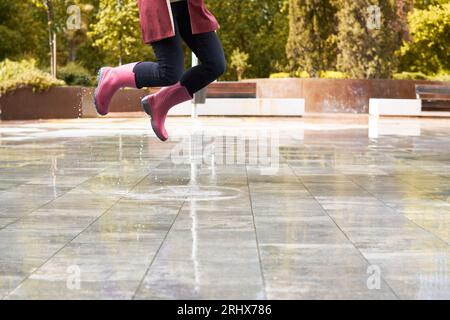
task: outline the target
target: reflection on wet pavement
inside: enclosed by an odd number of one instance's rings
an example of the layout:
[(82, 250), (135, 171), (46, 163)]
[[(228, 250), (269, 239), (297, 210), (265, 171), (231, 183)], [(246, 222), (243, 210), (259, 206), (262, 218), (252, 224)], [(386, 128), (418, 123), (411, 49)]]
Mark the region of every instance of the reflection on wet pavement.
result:
[(162, 144), (151, 133), (146, 119), (114, 119), (0, 123), (0, 297), (7, 299), (55, 298), (130, 299), (299, 299), (303, 298), (408, 299), (450, 299), (450, 119), (371, 119), (356, 116), (348, 119), (244, 118), (170, 118), (169, 123), (170, 141)]

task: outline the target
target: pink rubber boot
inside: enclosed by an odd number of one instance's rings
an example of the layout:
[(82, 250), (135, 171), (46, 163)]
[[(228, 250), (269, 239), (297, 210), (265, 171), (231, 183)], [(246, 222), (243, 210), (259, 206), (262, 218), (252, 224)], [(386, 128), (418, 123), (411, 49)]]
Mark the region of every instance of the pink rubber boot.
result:
[(192, 98), (187, 89), (178, 82), (178, 83), (172, 86), (163, 88), (155, 94), (143, 98), (141, 102), (145, 111), (151, 118), (151, 124), (154, 132), (161, 141), (165, 141), (169, 138), (165, 126), (165, 121), (168, 113), (171, 108), (181, 103), (192, 99)]
[(94, 94), (94, 101), (98, 114), (103, 115), (107, 115), (109, 111), (109, 105), (114, 94), (121, 88), (127, 87), (136, 88), (135, 74), (133, 70), (137, 63), (131, 63), (114, 68), (108, 67), (101, 68), (97, 76), (98, 85)]

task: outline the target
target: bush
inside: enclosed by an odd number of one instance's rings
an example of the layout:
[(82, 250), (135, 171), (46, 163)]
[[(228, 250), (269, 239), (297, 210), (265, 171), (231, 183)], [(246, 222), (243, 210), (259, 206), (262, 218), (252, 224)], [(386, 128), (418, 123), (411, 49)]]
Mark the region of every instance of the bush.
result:
[(90, 74), (88, 70), (82, 66), (74, 62), (70, 62), (65, 66), (58, 69), (57, 74), (57, 78), (64, 80), (66, 84), (70, 85), (79, 86), (90, 86), (94, 85), (94, 77)]
[(393, 79), (400, 80), (429, 80), (429, 77), (423, 73), (419, 72), (400, 72), (402, 73), (397, 73), (393, 74)]
[(7, 59), (0, 63), (0, 95), (2, 95), (20, 88), (27, 87), (31, 87), (35, 91), (39, 92), (47, 90), (54, 86), (64, 85), (64, 82), (53, 78), (51, 75), (40, 70), (36, 67), (36, 63), (33, 59), (16, 62)]
[(443, 81), (450, 82), (450, 72), (441, 72), (437, 74), (429, 77), (430, 80), (439, 81)]
[(349, 77), (345, 74), (346, 73), (335, 71), (322, 71), (319, 73), (319, 77), (321, 78), (334, 79), (345, 79)]
[(289, 73), (284, 72), (280, 72), (278, 73), (274, 73), (270, 75), (270, 79), (276, 79), (285, 78), (289, 78), (291, 77)]
[(250, 57), (248, 53), (242, 51), (241, 52), (239, 48), (236, 48), (232, 53), (230, 66), (234, 69), (236, 70), (238, 81), (240, 81), (243, 79), (245, 71), (252, 66), (248, 63), (249, 57)]
[(427, 75), (423, 73), (419, 72), (405, 72), (397, 73), (393, 75), (393, 78), (397, 80), (420, 80), (441, 81), (450, 81), (450, 73), (442, 71), (438, 73), (433, 75)]
[[(302, 71), (300, 72), (295, 72), (292, 74), (285, 72), (274, 73), (270, 75), (270, 79), (285, 78), (295, 77), (300, 78), (310, 78), (310, 76), (306, 71)], [(323, 71), (319, 72), (319, 78), (338, 79), (345, 79), (349, 77), (344, 73), (335, 71)]]
[(293, 73), (293, 76), (299, 78), (310, 78), (310, 76), (308, 72), (304, 71), (297, 71)]

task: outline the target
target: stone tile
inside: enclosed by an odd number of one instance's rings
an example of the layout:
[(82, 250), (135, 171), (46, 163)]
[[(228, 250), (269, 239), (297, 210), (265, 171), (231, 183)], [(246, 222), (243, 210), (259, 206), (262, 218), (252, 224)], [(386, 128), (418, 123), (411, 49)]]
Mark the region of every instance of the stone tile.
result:
[(117, 281), (113, 280), (104, 282), (96, 281), (82, 282), (79, 289), (69, 279), (69, 287), (67, 281), (55, 281), (35, 279), (29, 279), (16, 288), (16, 290), (6, 297), (7, 300), (95, 300), (118, 300), (131, 299), (133, 295), (133, 289), (139, 285), (139, 282), (128, 280)]
[(150, 269), (139, 291), (137, 292), (136, 299), (201, 299), (205, 300), (214, 299), (234, 300), (251, 299), (265, 299), (264, 287), (260, 273), (260, 268), (258, 263), (248, 263), (231, 259), (224, 261), (206, 261), (202, 259), (180, 260), (175, 260), (157, 259)]
[(12, 217), (0, 217), (0, 229), (1, 229), (15, 221), (16, 221), (16, 218)]
[(349, 242), (346, 237), (333, 222), (328, 216), (320, 217), (299, 217), (295, 218), (291, 216), (281, 218), (265, 217), (256, 217), (255, 221), (258, 239), (261, 244), (328, 244), (332, 245), (337, 244), (345, 244)]
[(197, 229), (193, 228), (190, 230), (172, 230), (163, 244), (158, 255), (157, 259), (176, 260), (191, 259), (194, 253), (198, 259), (209, 261), (217, 261), (221, 262), (228, 261), (250, 261), (254, 263), (258, 263), (258, 254), (254, 231), (250, 229), (238, 229), (234, 230), (220, 229)]

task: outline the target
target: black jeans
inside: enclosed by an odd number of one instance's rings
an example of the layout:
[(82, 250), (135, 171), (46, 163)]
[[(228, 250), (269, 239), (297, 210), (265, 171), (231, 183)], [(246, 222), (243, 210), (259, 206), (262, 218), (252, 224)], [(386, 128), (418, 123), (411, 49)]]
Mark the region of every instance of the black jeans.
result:
[[(176, 2), (171, 4), (172, 9), (176, 36), (158, 41), (151, 44), (157, 58), (157, 62), (142, 62), (136, 65), (134, 69), (137, 87), (162, 87), (174, 85), (178, 82), (187, 88), (188, 92), (192, 95), (214, 81), (224, 73), (226, 69), (226, 62), (222, 46), (216, 32), (211, 32), (193, 35), (192, 32), (188, 8), (187, 1)], [(182, 46), (182, 39), (199, 59), (202, 63), (184, 72), (184, 56)]]

